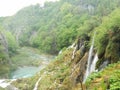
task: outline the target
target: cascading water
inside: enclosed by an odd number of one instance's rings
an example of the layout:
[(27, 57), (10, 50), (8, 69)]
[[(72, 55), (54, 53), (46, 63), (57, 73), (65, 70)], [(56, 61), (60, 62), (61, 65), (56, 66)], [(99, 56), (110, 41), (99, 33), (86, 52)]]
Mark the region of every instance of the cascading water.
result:
[(76, 47), (75, 47), (72, 55), (72, 59), (74, 59), (76, 50), (77, 48), (77, 44)]
[(32, 90), (38, 90), (38, 86), (41, 79), (41, 76), (36, 83), (34, 89)]
[(103, 70), (109, 63), (109, 60), (105, 60), (101, 66), (100, 64), (99, 70)]
[(97, 53), (94, 57), (94, 58), (91, 65), (90, 72), (90, 73), (95, 72), (95, 67), (98, 60), (98, 58)]
[[(96, 33), (95, 32), (93, 37), (92, 43), (89, 51), (89, 56), (88, 56), (88, 64), (87, 64), (87, 69), (86, 69), (86, 72), (83, 81), (84, 84), (87, 78), (90, 74), (93, 71), (90, 69), (94, 67), (92, 65), (94, 65), (95, 66), (96, 63), (95, 63), (96, 61), (92, 60), (93, 48), (94, 47), (94, 38), (95, 38), (95, 35)], [(95, 60), (98, 57), (96, 56)], [(92, 63), (94, 63), (92, 64)]]
[[(0, 87), (2, 87), (4, 90), (19, 90), (15, 87), (12, 85), (11, 84), (13, 81), (16, 81), (16, 79), (0, 79)], [(9, 89), (6, 89), (6, 88), (9, 88)], [(10, 87), (10, 88), (9, 87)], [(1, 89), (0, 90), (1, 90)]]

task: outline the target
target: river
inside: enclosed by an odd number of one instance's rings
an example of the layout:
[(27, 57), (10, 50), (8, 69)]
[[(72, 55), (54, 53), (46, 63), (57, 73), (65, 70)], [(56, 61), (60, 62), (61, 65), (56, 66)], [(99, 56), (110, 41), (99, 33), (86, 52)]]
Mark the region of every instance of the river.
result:
[(18, 69), (11, 73), (11, 79), (15, 79), (22, 78), (30, 77), (34, 75), (38, 72), (44, 67), (40, 66), (42, 67), (29, 66), (25, 66), (23, 67), (19, 67)]
[[(11, 72), (10, 77), (10, 79), (14, 79), (23, 78), (30, 77), (34, 75), (42, 69), (52, 60), (53, 60), (54, 56), (42, 54), (38, 53), (38, 51), (36, 51), (36, 49), (28, 47), (24, 47), (18, 50), (19, 51), (19, 55), (16, 55), (13, 59), (14, 63), (20, 66), (15, 70), (16, 71)], [(39, 64), (38, 66), (32, 65), (34, 63)]]
[[(18, 54), (17, 54), (13, 57), (11, 59), (14, 65), (16, 65), (17, 69), (16, 67), (16, 70), (11, 72), (10, 74), (10, 78), (8, 79), (0, 79), (0, 90), (2, 86), (2, 88), (8, 88), (6, 87), (13, 88), (9, 90), (19, 90), (13, 86), (11, 86), (12, 81), (16, 80), (20, 78), (25, 78), (30, 77), (34, 75), (40, 71), (42, 69), (49, 64), (49, 62), (55, 58), (55, 56), (43, 54), (39, 52), (40, 51), (34, 48), (28, 47), (23, 47), (21, 48), (20, 48), (16, 51), (18, 51)], [(37, 83), (35, 87), (36, 89), (37, 87)]]

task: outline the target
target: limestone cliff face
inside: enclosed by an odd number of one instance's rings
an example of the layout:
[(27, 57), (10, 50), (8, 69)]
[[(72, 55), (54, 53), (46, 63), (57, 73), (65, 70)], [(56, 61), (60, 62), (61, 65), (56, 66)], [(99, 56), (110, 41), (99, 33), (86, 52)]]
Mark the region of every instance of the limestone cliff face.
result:
[[(83, 57), (81, 57), (83, 58), (78, 60), (80, 61), (73, 66), (73, 67), (71, 76), (74, 82), (75, 83), (73, 84), (82, 83), (86, 69), (86, 65), (88, 56), (88, 53), (85, 53)], [(78, 54), (77, 53), (77, 55), (78, 55)]]
[(85, 39), (81, 39), (79, 38), (76, 43), (75, 45), (76, 45), (73, 51), (74, 59), (72, 55), (72, 61), (71, 59), (72, 64), (71, 67), (72, 65), (71, 72), (71, 77), (73, 88), (72, 90), (76, 90), (75, 89), (78, 85), (79, 89), (84, 87), (82, 86), (84, 85), (82, 85), (85, 74), (87, 67), (88, 54), (89, 56), (88, 51), (86, 46), (86, 42)]

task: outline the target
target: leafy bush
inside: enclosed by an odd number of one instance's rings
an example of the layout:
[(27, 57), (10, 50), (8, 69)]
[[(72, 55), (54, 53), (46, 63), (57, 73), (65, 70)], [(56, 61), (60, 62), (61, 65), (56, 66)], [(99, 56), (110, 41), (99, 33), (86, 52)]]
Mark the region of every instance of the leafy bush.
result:
[(95, 73), (92, 73), (88, 78), (86, 82), (86, 85), (88, 89), (93, 90), (95, 89), (96, 90), (96, 89), (99, 90), (99, 89), (102, 90), (100, 89), (105, 90), (107, 89), (112, 90), (119, 90), (120, 88), (120, 82), (119, 84), (120, 80), (120, 69), (119, 71), (120, 66), (120, 62), (116, 62), (118, 63), (111, 64), (103, 70), (99, 72)]
[(97, 72), (93, 73), (88, 77), (86, 81), (86, 85), (89, 85), (93, 79), (94, 80), (96, 78), (101, 78), (102, 74), (101, 72)]
[(110, 90), (119, 90), (120, 88), (120, 70), (117, 70), (112, 73), (114, 73), (110, 78), (109, 80), (110, 84)]
[(18, 46), (14, 37), (10, 32), (5, 32), (6, 38), (7, 38), (8, 46), (9, 55), (12, 56), (15, 52), (16, 54), (16, 48), (17, 50)]

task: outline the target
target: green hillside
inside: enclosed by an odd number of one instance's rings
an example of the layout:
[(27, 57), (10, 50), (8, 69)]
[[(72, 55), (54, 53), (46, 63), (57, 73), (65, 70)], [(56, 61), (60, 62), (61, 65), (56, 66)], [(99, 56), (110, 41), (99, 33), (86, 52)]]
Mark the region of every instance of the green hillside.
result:
[[(120, 0), (60, 0), (55, 2), (46, 2), (42, 8), (39, 4), (26, 7), (17, 12), (15, 15), (7, 17), (0, 17), (0, 74), (0, 78), (8, 78), (11, 71), (15, 69), (20, 66), (33, 65), (39, 66), (42, 62), (38, 60), (31, 59), (32, 55), (30, 54), (37, 51), (36, 55), (37, 54), (45, 53), (47, 54), (56, 55), (56, 58), (52, 61), (43, 69), (34, 76), (28, 78), (18, 79), (11, 84), (21, 90), (33, 90), (36, 82), (40, 79), (37, 86), (37, 90), (98, 90), (120, 90), (120, 70), (119, 72), (120, 66), (120, 7)], [(96, 63), (93, 61), (97, 55)], [(30, 46), (33, 50), (28, 50)], [(22, 47), (27, 47), (23, 50)], [(86, 74), (88, 70), (88, 76)], [(92, 64), (94, 67), (93, 69)]]
[(82, 36), (86, 35), (89, 36), (89, 34), (94, 28), (98, 26), (101, 22), (102, 17), (106, 16), (119, 6), (120, 1), (118, 0), (107, 0), (103, 1), (99, 0), (74, 0), (76, 1), (70, 0), (61, 0), (58, 2), (46, 2), (44, 6), (45, 7), (40, 7), (39, 4), (32, 6), (26, 7), (19, 11), (18, 12), (18, 13), (13, 16), (4, 18), (2, 21), (4, 23), (2, 23), (5, 29), (8, 30), (13, 33), (13, 34), (16, 38), (18, 43), (22, 46), (26, 45), (28, 46), (32, 46), (40, 49), (41, 51), (54, 54), (58, 53), (62, 48), (67, 47), (73, 43), (78, 36), (82, 37)]

